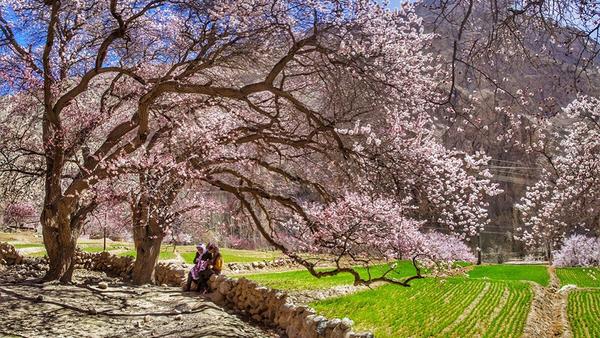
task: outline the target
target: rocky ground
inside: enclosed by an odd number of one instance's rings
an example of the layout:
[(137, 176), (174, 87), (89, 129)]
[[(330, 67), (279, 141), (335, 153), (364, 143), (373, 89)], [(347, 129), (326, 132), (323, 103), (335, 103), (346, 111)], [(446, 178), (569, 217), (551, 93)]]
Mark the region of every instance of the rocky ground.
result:
[(566, 314), (568, 290), (560, 289), (560, 281), (556, 275), (554, 267), (551, 266), (547, 268), (550, 276), (550, 282), (547, 288), (535, 283), (531, 283), (534, 296), (524, 331), (524, 337), (563, 337), (568, 338), (572, 336)]
[(182, 292), (179, 288), (154, 286), (135, 287), (124, 284), (117, 279), (109, 278), (102, 273), (77, 270), (74, 285), (62, 285), (53, 283), (39, 284), (35, 282), (42, 274), (41, 270), (18, 266), (1, 267), (0, 276), (0, 335), (34, 337), (234, 337), (279, 337), (277, 333), (267, 328), (262, 328), (238, 315), (229, 312), (197, 294)]

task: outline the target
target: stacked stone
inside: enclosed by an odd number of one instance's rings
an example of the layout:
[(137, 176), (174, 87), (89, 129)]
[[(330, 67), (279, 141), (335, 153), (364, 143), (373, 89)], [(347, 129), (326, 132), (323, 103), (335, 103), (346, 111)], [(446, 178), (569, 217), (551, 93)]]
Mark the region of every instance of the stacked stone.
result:
[(17, 251), (14, 247), (8, 243), (0, 242), (0, 265), (12, 265), (21, 264), (24, 260), (23, 258)]
[(260, 321), (268, 325), (280, 327), (290, 337), (313, 338), (321, 337), (334, 338), (347, 338), (372, 337), (372, 333), (358, 333), (352, 332), (352, 321), (346, 318), (342, 319), (330, 319), (317, 315), (313, 309), (305, 306), (297, 306), (289, 302), (286, 293), (260, 286), (254, 282), (241, 278), (236, 280), (221, 275), (211, 277), (210, 284), (213, 291), (213, 301), (251, 315), (254, 320)]
[(105, 272), (107, 275), (112, 276), (126, 277), (130, 273), (133, 268), (134, 258), (126, 256), (122, 257), (113, 255), (107, 252), (93, 253), (87, 253), (78, 250), (75, 255), (76, 263), (81, 267), (88, 270), (99, 271)]
[(227, 263), (227, 269), (233, 272), (245, 271), (260, 270), (264, 269), (287, 268), (293, 268), (298, 266), (293, 260), (284, 258), (281, 258), (270, 261), (263, 261), (248, 263)]
[(158, 284), (162, 285), (175, 286), (179, 287), (185, 282), (186, 278), (187, 266), (181, 263), (165, 263), (159, 262), (155, 268), (155, 277)]

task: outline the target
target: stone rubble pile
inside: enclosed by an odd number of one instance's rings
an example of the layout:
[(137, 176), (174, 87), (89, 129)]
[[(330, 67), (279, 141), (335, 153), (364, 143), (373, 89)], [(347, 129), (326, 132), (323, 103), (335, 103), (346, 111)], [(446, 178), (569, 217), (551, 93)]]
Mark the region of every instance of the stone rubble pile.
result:
[(48, 266), (37, 262), (38, 260), (29, 259), (25, 259), (21, 264), (9, 265), (5, 266), (0, 264), (0, 274), (2, 278), (2, 281), (12, 283), (19, 283), (27, 279), (34, 278), (39, 278), (43, 276), (43, 272), (47, 270)]
[(226, 264), (227, 269), (233, 273), (236, 273), (248, 271), (270, 269), (268, 270), (283, 268), (289, 269), (293, 268), (297, 268), (300, 266), (291, 259), (287, 258), (279, 258), (271, 261), (263, 261), (248, 263), (237, 263), (235, 262)]
[(160, 285), (164, 285), (180, 287), (186, 282), (188, 268), (186, 264), (180, 263), (165, 263), (159, 262), (155, 268), (155, 273), (156, 283)]
[(329, 338), (368, 338), (373, 337), (373, 333), (356, 333), (352, 331), (353, 322), (349, 318), (339, 319), (330, 319), (317, 315), (314, 310), (306, 306), (299, 306), (289, 302), (287, 293), (266, 288), (244, 278), (234, 279), (221, 275), (211, 277), (209, 284), (213, 292), (212, 297), (214, 302), (237, 310), (250, 315), (254, 320), (263, 322), (267, 325), (280, 327), (289, 337), (312, 338), (322, 337)]
[(127, 256), (122, 256), (122, 257), (111, 254), (107, 252), (89, 253), (77, 250), (75, 257), (76, 263), (80, 267), (88, 270), (105, 272), (109, 276), (127, 277), (133, 269), (134, 258)]
[(0, 242), (0, 265), (12, 265), (19, 264), (23, 263), (24, 259), (17, 251), (14, 247), (8, 243)]

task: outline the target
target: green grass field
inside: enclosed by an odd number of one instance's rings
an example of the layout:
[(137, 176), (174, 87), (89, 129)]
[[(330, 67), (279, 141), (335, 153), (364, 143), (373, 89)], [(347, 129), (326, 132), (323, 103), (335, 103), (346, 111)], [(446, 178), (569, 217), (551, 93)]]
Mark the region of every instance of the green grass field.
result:
[(46, 251), (44, 248), (44, 250), (31, 253), (26, 254), (26, 256), (31, 257), (42, 257), (46, 256)]
[[(410, 288), (393, 285), (384, 285), (338, 298), (328, 299), (311, 304), (319, 313), (329, 317), (348, 317), (355, 321), (355, 330), (370, 330), (378, 337), (518, 337), (522, 335), (532, 298), (531, 286), (523, 281), (532, 281), (547, 287), (549, 283), (548, 267), (541, 265), (485, 265), (473, 267), (468, 273), (468, 277), (434, 278), (413, 281)], [(317, 279), (304, 269), (292, 271), (243, 274), (233, 277), (244, 277), (272, 288), (292, 291), (325, 289), (341, 285), (352, 285), (353, 277), (349, 274), (341, 274)], [(569, 320), (574, 337), (600, 337), (600, 290), (573, 290), (569, 295), (567, 308)], [(586, 288), (600, 288), (600, 268), (557, 268), (556, 272), (562, 285), (571, 284)], [(266, 251), (240, 250), (221, 248), (225, 263), (246, 263), (272, 260), (282, 255), (278, 252)], [(135, 257), (136, 253), (131, 243), (107, 242), (107, 250), (122, 256)], [(400, 279), (416, 274), (410, 261), (401, 261), (391, 276)], [(35, 257), (44, 256), (46, 252), (40, 242), (17, 241), (12, 244), (17, 248), (40, 248), (40, 251), (26, 254)], [(82, 251), (94, 253), (103, 251), (102, 243), (92, 240), (80, 242), (78, 246)], [(195, 246), (177, 246), (176, 249), (187, 263), (191, 263), (195, 254)], [(161, 248), (159, 260), (167, 260), (177, 258), (172, 246), (166, 245)], [(373, 266), (369, 271), (373, 277), (381, 276), (387, 265)], [(367, 270), (361, 267), (359, 271), (363, 277), (367, 277)]]
[[(347, 273), (343, 273), (333, 276), (317, 278), (312, 275), (306, 270), (299, 270), (295, 271), (290, 271), (271, 273), (264, 273), (241, 275), (246, 278), (257, 282), (262, 285), (277, 289), (288, 290), (305, 290), (324, 289), (340, 285), (352, 285), (354, 280), (353, 276)], [(413, 276), (416, 272), (410, 261), (403, 261), (398, 263), (396, 270), (388, 276), (398, 278)], [(373, 266), (370, 270), (371, 275), (375, 277), (381, 276), (387, 269), (387, 265)], [(368, 276), (367, 270), (359, 267), (358, 272), (364, 277)]]
[[(245, 263), (261, 261), (269, 261), (281, 256), (281, 253), (273, 251), (240, 250), (223, 248), (221, 251), (225, 263), (237, 262), (240, 263)], [(136, 252), (132, 243), (116, 242), (107, 242), (107, 251), (126, 250), (117, 254), (120, 256), (129, 256), (135, 258)], [(78, 246), (82, 251), (90, 253), (103, 252), (103, 244), (98, 240), (87, 240), (79, 242)], [(46, 255), (43, 243), (11, 243), (16, 248), (40, 248), (42, 250), (25, 254), (26, 256), (35, 257), (42, 257)], [(187, 263), (191, 264), (193, 260), (196, 251), (195, 246), (177, 246), (176, 251), (180, 253), (182, 257)], [(161, 249), (159, 260), (168, 260), (175, 259), (176, 255), (173, 251), (173, 246), (169, 245), (164, 245)], [(8, 238), (14, 239), (12, 236)]]
[(566, 268), (557, 268), (556, 273), (560, 281), (561, 286), (571, 284), (577, 285), (579, 287), (600, 287), (600, 268), (593, 268), (571, 267)]
[(529, 285), (521, 282), (501, 282), (478, 280), (471, 280), (462, 278), (436, 279), (416, 280), (410, 288), (388, 285), (342, 297), (320, 301), (312, 304), (319, 313), (332, 317), (351, 317), (355, 322), (355, 329), (372, 331), (376, 337), (422, 337), (439, 336), (462, 337), (517, 337), (522, 334), (532, 297)]
[[(26, 244), (18, 243), (12, 245), (16, 248), (39, 248), (43, 249), (39, 251), (26, 253), (25, 255), (31, 257), (42, 257), (46, 255), (46, 251), (44, 248), (43, 244)], [(98, 243), (86, 244), (81, 243), (77, 245), (82, 251), (90, 253), (95, 253), (102, 252), (104, 247)], [(127, 246), (121, 243), (111, 243), (107, 245), (106, 251), (111, 251), (123, 249), (127, 249)]]
[[(311, 304), (320, 313), (329, 317), (348, 317), (355, 321), (355, 329), (373, 331), (377, 337), (518, 337), (522, 334), (533, 296), (530, 285), (522, 281), (531, 281), (547, 286), (550, 279), (545, 265), (490, 265), (474, 267), (469, 273), (469, 277), (437, 278), (429, 278), (413, 281), (408, 288), (392, 285), (387, 285), (337, 298), (324, 300)], [(323, 289), (335, 286), (352, 284), (353, 280), (352, 276), (345, 274), (317, 279), (304, 270), (242, 275), (265, 286), (287, 290), (300, 290)], [(406, 261), (400, 263), (395, 277), (404, 277), (412, 275), (415, 271), (410, 262)], [(383, 267), (376, 267), (372, 273), (375, 277), (382, 271)]]
[[(103, 247), (101, 246), (86, 246), (81, 248), (82, 251), (90, 253), (95, 253), (104, 251)], [(107, 248), (107, 250), (110, 250), (110, 248)]]
[(501, 281), (522, 280), (532, 281), (544, 286), (548, 285), (550, 277), (547, 271), (547, 267), (543, 265), (482, 265), (478, 266), (475, 266), (468, 274), (470, 278), (482, 278)]
[[(104, 251), (104, 247), (103, 245), (91, 244), (86, 244), (82, 245), (78, 245), (78, 246), (82, 251), (90, 253), (95, 253)], [(112, 243), (108, 245), (107, 244), (106, 251), (111, 251), (123, 249), (128, 249), (128, 247), (126, 247), (120, 244), (112, 244)]]
[[(532, 281), (544, 286), (550, 283), (546, 265), (485, 265), (473, 267), (466, 277), (428, 278), (411, 282), (411, 288), (388, 284), (337, 298), (326, 299), (311, 304), (319, 313), (328, 317), (349, 317), (355, 322), (354, 330), (370, 330), (378, 337), (521, 337), (533, 295), (530, 285), (523, 281)], [(568, 317), (574, 337), (593, 338), (600, 336), (600, 268), (556, 268), (561, 285), (574, 284), (582, 288), (595, 288), (599, 289), (576, 290), (569, 293), (567, 309)], [(271, 288), (294, 291), (327, 289), (336, 286), (353, 284), (353, 278), (349, 273), (315, 279), (308, 271), (302, 269), (293, 271), (240, 274), (232, 277), (244, 277)], [(282, 255), (278, 252), (268, 251), (240, 250), (222, 248), (221, 252), (225, 263), (246, 263), (272, 260)], [(40, 251), (27, 253), (28, 256), (39, 257), (46, 254), (40, 239), (26, 241), (21, 238), (9, 237), (17, 249), (40, 248)], [(137, 256), (132, 243), (107, 242), (107, 250), (122, 256)], [(410, 261), (401, 261), (390, 276), (401, 279), (416, 274)], [(102, 241), (86, 240), (77, 244), (82, 251), (93, 253), (104, 251)], [(195, 254), (195, 246), (177, 246), (175, 249), (187, 263), (191, 263)], [(177, 257), (172, 245), (163, 245), (158, 260), (169, 260)], [(369, 271), (374, 278), (386, 271), (387, 265), (373, 266)], [(368, 274), (366, 269), (358, 268), (364, 278)]]
[[(168, 260), (175, 259), (176, 255), (173, 251), (172, 247), (162, 247), (160, 252), (159, 255), (159, 260)], [(129, 250), (125, 252), (123, 252), (118, 254), (118, 256), (127, 256), (135, 258), (136, 256), (136, 251), (134, 250)]]
[[(271, 251), (264, 251), (244, 250), (221, 248), (220, 251), (222, 255), (224, 263), (248, 263), (262, 261), (270, 261), (281, 256), (281, 252)], [(181, 254), (186, 263), (191, 264), (193, 263), (193, 259), (195, 255), (196, 250), (195, 246), (178, 246), (177, 249)]]
[(571, 326), (571, 330), (575, 338), (583, 337), (588, 338), (595, 338), (600, 337), (600, 290), (595, 291), (573, 291), (569, 293), (567, 309), (569, 322)]
[(43, 244), (39, 243), (14, 243), (12, 244), (16, 249), (29, 248), (43, 248), (44, 246)]

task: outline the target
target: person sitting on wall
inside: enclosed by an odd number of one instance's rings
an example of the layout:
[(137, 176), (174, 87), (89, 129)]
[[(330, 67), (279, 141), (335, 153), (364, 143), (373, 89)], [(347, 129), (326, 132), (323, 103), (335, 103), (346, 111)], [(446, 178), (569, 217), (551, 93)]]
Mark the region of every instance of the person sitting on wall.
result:
[(205, 246), (204, 244), (198, 244), (196, 247), (197, 250), (193, 261), (194, 265), (191, 269), (188, 274), (187, 285), (186, 290), (191, 291), (192, 282), (195, 282), (197, 286), (197, 290), (200, 290), (200, 282), (199, 282), (202, 272), (207, 269), (211, 260), (212, 256)]
[(199, 275), (198, 286), (198, 290), (203, 292), (207, 292), (209, 288), (208, 286), (208, 282), (210, 278), (213, 274), (219, 275), (221, 273), (223, 265), (223, 260), (219, 249), (217, 245), (213, 243), (208, 243), (207, 250), (210, 255), (209, 263), (207, 268), (202, 271)]

